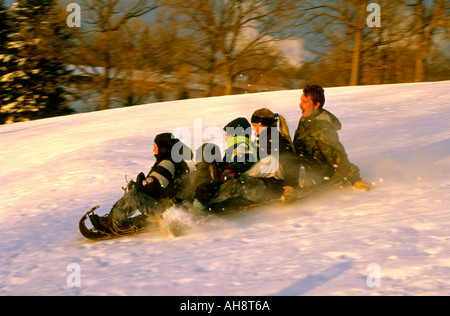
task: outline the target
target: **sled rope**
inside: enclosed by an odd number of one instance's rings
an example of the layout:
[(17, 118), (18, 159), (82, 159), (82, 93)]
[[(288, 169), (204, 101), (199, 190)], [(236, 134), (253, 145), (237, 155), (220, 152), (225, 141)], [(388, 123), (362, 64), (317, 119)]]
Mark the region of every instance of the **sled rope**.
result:
[(137, 226), (133, 225), (126, 229), (121, 229), (118, 225), (116, 220), (112, 220), (112, 225), (111, 230), (113, 235), (119, 236), (131, 234), (136, 234), (139, 230)]

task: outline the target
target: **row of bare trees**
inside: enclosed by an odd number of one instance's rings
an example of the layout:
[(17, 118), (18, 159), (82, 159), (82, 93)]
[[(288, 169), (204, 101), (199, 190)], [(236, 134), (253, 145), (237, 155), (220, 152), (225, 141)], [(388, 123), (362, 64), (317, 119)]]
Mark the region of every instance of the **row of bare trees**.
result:
[(443, 0), (407, 0), (395, 1), (387, 0), (371, 1), (379, 6), (381, 27), (369, 27), (366, 19), (369, 14), (367, 9), (369, 1), (361, 0), (338, 0), (331, 3), (326, 1), (317, 1), (315, 7), (303, 2), (302, 6), (303, 18), (302, 25), (311, 27), (315, 38), (318, 60), (313, 68), (320, 71), (327, 67), (337, 74), (340, 68), (341, 77), (331, 84), (350, 85), (412, 81), (418, 82), (427, 80), (427, 65), (432, 66), (432, 59), (437, 57), (446, 58), (447, 62), (439, 63), (449, 76), (448, 60), (450, 17), (450, 2)]
[[(317, 0), (128, 0), (79, 0), (81, 27), (60, 26), (69, 33), (64, 48), (58, 38), (58, 60), (64, 59), (66, 64), (74, 66), (78, 79), (71, 92), (76, 95), (97, 90), (96, 109), (108, 109), (114, 104), (125, 105), (141, 104), (148, 101), (150, 93), (158, 100), (168, 99), (163, 93), (176, 94), (175, 98), (189, 97), (191, 87), (196, 84), (205, 96), (239, 93), (236, 87), (241, 83), (277, 88), (302, 88), (300, 82), (314, 82), (326, 86), (372, 84), (450, 79), (449, 0), (339, 0), (333, 1)], [(289, 57), (283, 47), (287, 40), (297, 42), (304, 49)], [(67, 5), (74, 1), (64, 0), (54, 23), (66, 23)], [(377, 18), (380, 25), (370, 25), (369, 20)]]
[[(84, 28), (73, 30), (77, 41), (76, 51), (70, 55), (72, 64), (80, 65), (79, 69), (94, 77), (92, 83), (100, 87), (102, 96), (101, 109), (109, 108), (113, 91), (117, 91), (116, 84), (120, 83), (128, 104), (135, 104), (141, 101), (138, 95), (146, 95), (146, 90), (156, 89), (166, 83), (164, 74), (177, 77), (180, 81), (193, 79), (188, 75), (195, 73), (204, 78), (202, 83), (205, 87), (204, 96), (233, 93), (233, 85), (240, 76), (255, 77), (259, 75), (259, 83), (274, 85), (270, 80), (261, 80), (261, 75), (276, 77), (279, 83), (279, 78), (296, 72), (288, 62), (276, 43), (293, 36), (286, 31), (288, 25), (294, 25), (296, 16), (292, 10), (296, 1), (226, 0), (185, 0), (137, 1), (87, 0), (82, 2)], [(148, 77), (158, 73), (158, 80), (152, 88)], [(153, 11), (149, 22), (148, 15)], [(141, 77), (136, 78), (137, 72)], [(147, 20), (142, 19), (147, 15)]]
[[(450, 4), (445, 0), (379, 0), (375, 2), (366, 0), (307, 1), (243, 0), (169, 0), (151, 1), (87, 0), (82, 2), (84, 29), (77, 31), (78, 47), (82, 60), (75, 63), (96, 67), (101, 66), (104, 72), (94, 75), (102, 89), (102, 108), (108, 108), (112, 91), (115, 87), (114, 71), (122, 70), (120, 81), (128, 104), (137, 103), (148, 88), (155, 89), (164, 82), (156, 82), (154, 87), (145, 87), (146, 75), (164, 73), (174, 75), (183, 80), (193, 80), (187, 76), (192, 73), (201, 74), (205, 85), (205, 96), (220, 94), (232, 94), (235, 81), (244, 74), (248, 78), (257, 78), (260, 84), (279, 85), (280, 78), (293, 78), (309, 81), (318, 81), (325, 85), (352, 85), (441, 79), (450, 73), (448, 62)], [(288, 39), (299, 39), (304, 43), (303, 47), (313, 56), (299, 70), (289, 63), (278, 43)], [(380, 27), (368, 27), (369, 3), (375, 3), (379, 9)], [(437, 71), (441, 76), (427, 76), (427, 69)], [(134, 69), (143, 71), (141, 78), (133, 78)], [(150, 21), (138, 19), (153, 11)], [(440, 57), (441, 62), (433, 69)], [(219, 89), (216, 83), (222, 81)]]

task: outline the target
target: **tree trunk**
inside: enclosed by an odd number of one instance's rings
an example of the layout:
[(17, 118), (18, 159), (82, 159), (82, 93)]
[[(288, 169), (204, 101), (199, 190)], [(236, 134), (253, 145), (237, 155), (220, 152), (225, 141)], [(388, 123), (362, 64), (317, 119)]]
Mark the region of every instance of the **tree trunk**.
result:
[(351, 71), (350, 86), (360, 85), (361, 63), (362, 65), (361, 59), (363, 39), (362, 38), (363, 34), (362, 33), (364, 26), (363, 24), (365, 19), (364, 18), (367, 6), (366, 1), (361, 1), (359, 6), (358, 13), (358, 20), (355, 31), (354, 36), (354, 41), (352, 61)]
[(355, 33), (354, 41), (355, 40), (353, 51), (352, 62), (351, 70), (350, 85), (352, 86), (359, 85), (360, 80), (361, 60), (361, 54), (362, 38), (362, 34), (361, 30), (357, 30)]
[(214, 81), (214, 75), (210, 72), (208, 73), (207, 74), (206, 86), (205, 93), (205, 97), (210, 97), (213, 95)]
[(102, 81), (102, 101), (100, 106), (100, 110), (105, 110), (109, 109), (110, 105), (111, 85), (111, 75), (110, 58), (109, 53), (105, 53), (105, 62), (106, 62)]
[(416, 5), (416, 11), (417, 31), (417, 35), (416, 39), (417, 45), (417, 51), (415, 63), (414, 78), (414, 82), (420, 82), (424, 81), (425, 68), (426, 52), (427, 47), (426, 46), (425, 35), (424, 10), (421, 0)]
[(228, 70), (227, 77), (226, 85), (225, 90), (225, 95), (232, 95), (233, 91), (233, 72), (231, 66), (230, 66)]
[(231, 78), (229, 78), (228, 76), (226, 85), (225, 90), (225, 95), (232, 95), (233, 91), (233, 84)]
[(105, 110), (109, 109), (110, 97), (111, 92), (109, 87), (103, 87), (102, 91), (102, 95), (101, 110)]

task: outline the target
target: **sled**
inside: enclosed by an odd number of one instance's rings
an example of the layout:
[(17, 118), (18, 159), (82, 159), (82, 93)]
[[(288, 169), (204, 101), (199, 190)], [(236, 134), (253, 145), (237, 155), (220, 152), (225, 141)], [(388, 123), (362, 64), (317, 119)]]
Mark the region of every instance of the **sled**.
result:
[[(102, 228), (100, 221), (100, 217), (94, 213), (100, 206), (95, 206), (82, 217), (79, 222), (79, 229), (81, 234), (89, 240), (98, 241), (114, 239), (127, 236), (134, 236), (145, 232), (150, 223), (157, 223), (162, 231), (166, 233), (168, 237), (177, 237), (183, 235), (185, 228), (175, 223), (165, 224), (161, 216), (154, 218), (148, 218), (144, 215), (140, 215), (130, 219), (127, 225), (118, 226), (114, 221), (109, 230)], [(333, 190), (340, 190), (344, 187), (333, 185), (324, 185), (306, 189), (299, 190), (295, 196), (288, 202), (278, 198), (259, 203), (255, 203), (242, 198), (233, 198), (221, 203), (211, 205), (199, 212), (204, 216), (225, 216), (247, 211), (264, 206), (272, 206), (277, 205), (282, 206), (289, 205), (298, 201), (312, 196), (316, 196), (322, 193), (329, 192)], [(88, 228), (86, 224), (88, 218), (91, 223), (92, 227)], [(188, 208), (185, 210), (193, 210)]]
[[(103, 228), (100, 223), (100, 217), (94, 212), (101, 206), (95, 206), (83, 215), (79, 222), (79, 229), (81, 234), (86, 238), (93, 241), (99, 241), (115, 239), (128, 236), (133, 236), (141, 234), (145, 232), (149, 223), (157, 223), (162, 231), (170, 238), (178, 237), (184, 234), (184, 229), (175, 223), (165, 224), (161, 216), (158, 216), (156, 220), (150, 221), (144, 216), (138, 216), (130, 219), (130, 224), (123, 226), (119, 226), (115, 223), (108, 229)], [(234, 198), (218, 204), (213, 205), (202, 211), (203, 215), (224, 216), (229, 214), (233, 214), (246, 211), (268, 205), (273, 205), (278, 203), (282, 203), (279, 198), (260, 203), (256, 203), (240, 198)], [(312, 194), (312, 192), (305, 192), (295, 200), (308, 196)], [(87, 222), (89, 221), (92, 227), (88, 228)]]

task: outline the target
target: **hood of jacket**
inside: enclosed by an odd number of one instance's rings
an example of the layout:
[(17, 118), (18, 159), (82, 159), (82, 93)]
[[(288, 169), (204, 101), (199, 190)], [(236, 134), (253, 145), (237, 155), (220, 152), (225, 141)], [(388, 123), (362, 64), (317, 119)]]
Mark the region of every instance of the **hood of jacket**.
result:
[[(178, 158), (180, 157), (185, 158), (188, 160), (193, 158), (193, 154), (189, 147), (183, 143), (177, 138), (170, 133), (164, 133), (156, 136), (154, 140), (158, 147), (159, 153), (154, 157), (159, 161), (164, 159), (168, 159), (177, 161), (181, 160)], [(179, 157), (173, 157), (172, 156), (172, 150), (175, 145), (177, 145), (178, 152), (176, 153)]]
[(341, 130), (342, 126), (341, 122), (339, 120), (335, 115), (328, 111), (324, 109), (323, 109), (317, 114), (310, 119), (312, 119), (321, 124), (324, 124), (329, 126), (335, 130), (337, 131)]

